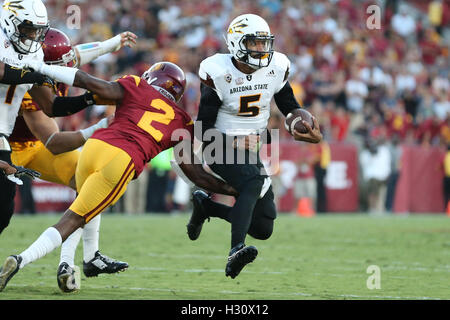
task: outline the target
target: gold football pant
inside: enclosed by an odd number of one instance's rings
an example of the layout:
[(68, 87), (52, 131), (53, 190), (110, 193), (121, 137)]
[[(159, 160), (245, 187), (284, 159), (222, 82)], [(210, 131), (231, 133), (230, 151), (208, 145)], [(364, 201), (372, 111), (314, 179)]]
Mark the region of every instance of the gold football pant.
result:
[(28, 142), (11, 142), (12, 153), (11, 158), (13, 164), (35, 170), (41, 173), (41, 179), (47, 181), (69, 186), (70, 181), (75, 174), (75, 171), (80, 153), (78, 150), (64, 153), (57, 155), (52, 154), (41, 141), (30, 141)]
[(88, 139), (83, 148), (81, 153), (76, 171), (76, 179), (78, 195), (72, 204), (69, 209), (84, 218), (86, 223), (99, 214), (109, 206), (114, 204), (118, 201), (125, 191), (129, 182), (133, 179), (135, 171), (133, 162), (130, 156), (124, 151), (101, 140), (95, 139)]

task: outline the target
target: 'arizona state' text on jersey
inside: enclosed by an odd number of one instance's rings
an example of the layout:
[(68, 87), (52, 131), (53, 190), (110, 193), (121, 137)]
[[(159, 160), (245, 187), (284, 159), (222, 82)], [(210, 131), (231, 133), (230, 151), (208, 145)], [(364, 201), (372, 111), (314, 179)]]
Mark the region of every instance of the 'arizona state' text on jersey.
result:
[(267, 67), (261, 68), (250, 74), (243, 73), (234, 66), (231, 54), (216, 54), (203, 60), (200, 65), (199, 74), (200, 78), (206, 81), (208, 77), (214, 82), (215, 90), (222, 103), (218, 111), (215, 128), (223, 133), (231, 135), (246, 135), (252, 133), (261, 133), (267, 126), (268, 120), (270, 116), (270, 104), (273, 96), (281, 90), (286, 83), (290, 65), (288, 58), (283, 54), (278, 52), (274, 52), (273, 57), (270, 63)]
[(124, 88), (124, 96), (120, 105), (117, 106), (114, 119), (108, 128), (97, 130), (91, 138), (102, 140), (127, 152), (133, 160), (136, 172), (135, 177), (139, 175), (146, 163), (162, 151), (172, 147), (184, 138), (173, 140), (172, 133), (177, 129), (184, 129), (188, 130), (190, 137), (193, 137), (193, 122), (190, 116), (183, 110), (178, 107), (175, 102), (168, 99), (156, 90), (144, 80), (137, 76), (126, 76), (116, 81)]

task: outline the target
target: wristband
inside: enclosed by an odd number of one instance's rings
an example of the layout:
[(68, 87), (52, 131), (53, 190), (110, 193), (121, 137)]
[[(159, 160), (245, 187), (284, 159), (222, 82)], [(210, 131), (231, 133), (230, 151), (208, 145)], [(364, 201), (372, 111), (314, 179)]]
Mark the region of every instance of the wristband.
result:
[(102, 55), (119, 50), (121, 45), (121, 36), (120, 34), (112, 38), (102, 42), (94, 42), (78, 45), (75, 48), (79, 55), (79, 66), (89, 63), (97, 58)]
[(70, 86), (72, 86), (75, 78), (76, 73), (79, 72), (77, 68), (66, 67), (62, 66), (42, 64), (39, 71), (40, 72), (59, 82), (65, 83), (66, 84)]
[(16, 68), (9, 65), (5, 64), (4, 73), (3, 77), (0, 81), (0, 83), (12, 85), (25, 84), (34, 84), (36, 83), (40, 85), (45, 82), (47, 78), (45, 75), (38, 72), (32, 72), (28, 70), (24, 69)]

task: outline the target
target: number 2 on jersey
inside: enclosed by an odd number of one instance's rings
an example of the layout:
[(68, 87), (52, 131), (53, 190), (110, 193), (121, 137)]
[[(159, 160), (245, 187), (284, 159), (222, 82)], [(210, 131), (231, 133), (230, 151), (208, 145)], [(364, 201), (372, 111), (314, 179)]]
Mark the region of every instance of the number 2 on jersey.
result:
[(160, 113), (148, 111), (145, 111), (143, 115), (137, 125), (142, 129), (148, 133), (159, 143), (163, 137), (163, 133), (159, 130), (153, 127), (152, 124), (153, 121), (167, 125), (175, 118), (175, 113), (173, 108), (168, 104), (164, 101), (160, 99), (153, 99), (150, 105), (157, 110), (161, 110), (165, 113)]

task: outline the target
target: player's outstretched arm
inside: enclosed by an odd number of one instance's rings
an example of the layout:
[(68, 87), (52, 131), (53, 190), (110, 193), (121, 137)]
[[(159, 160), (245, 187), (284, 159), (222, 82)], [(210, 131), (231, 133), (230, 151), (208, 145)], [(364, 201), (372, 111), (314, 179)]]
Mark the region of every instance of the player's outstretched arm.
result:
[(29, 68), (45, 75), (58, 82), (64, 83), (68, 85), (86, 89), (102, 98), (115, 101), (120, 101), (123, 97), (123, 90), (120, 84), (116, 82), (107, 81), (95, 77), (87, 73), (76, 68), (67, 67), (55, 65), (48, 65), (41, 61), (31, 61), (24, 64)]
[(77, 59), (77, 64), (74, 66), (77, 68), (88, 63), (105, 54), (115, 52), (126, 46), (133, 47), (136, 43), (137, 36), (133, 32), (126, 31), (119, 34), (114, 37), (109, 39), (102, 42), (93, 42), (81, 44), (74, 47), (74, 49)]
[(194, 183), (198, 187), (206, 190), (210, 192), (233, 196), (237, 196), (238, 192), (234, 188), (223, 181), (206, 172), (201, 164), (201, 162), (195, 159), (195, 155), (193, 151), (194, 145), (188, 146), (192, 141), (184, 140), (178, 145), (177, 150), (180, 151), (176, 153), (176, 162), (188, 179)]
[(33, 87), (29, 92), (32, 97), (40, 106), (46, 115), (53, 117), (67, 116), (75, 113), (95, 104), (94, 93), (98, 98), (107, 100), (116, 103), (121, 101), (124, 93), (121, 85), (116, 82), (106, 81), (92, 76), (83, 71), (73, 68), (54, 65), (46, 65), (45, 63), (37, 61), (27, 63), (27, 67), (46, 75), (50, 78), (66, 84), (70, 86), (75, 86), (89, 90), (84, 95), (73, 97), (54, 97), (53, 92), (44, 92), (49, 88), (41, 87)]

